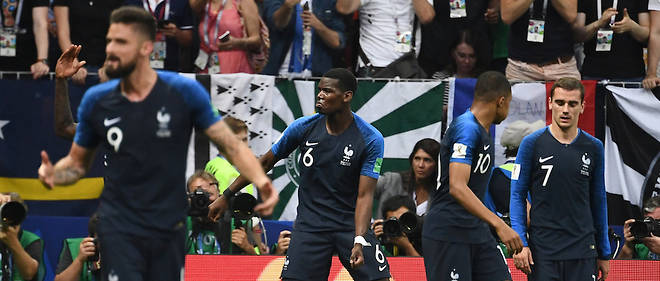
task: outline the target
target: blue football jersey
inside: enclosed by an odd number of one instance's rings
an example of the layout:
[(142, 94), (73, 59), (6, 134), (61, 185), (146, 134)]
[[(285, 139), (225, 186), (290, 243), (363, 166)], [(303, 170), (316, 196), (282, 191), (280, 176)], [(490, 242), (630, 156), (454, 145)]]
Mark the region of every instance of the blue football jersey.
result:
[(470, 165), (470, 174), (468, 186), (475, 195), (483, 202), (492, 169), (494, 158), (494, 146), (490, 135), (478, 122), (475, 116), (468, 110), (453, 121), (447, 130), (441, 144), (438, 169), (438, 182), (437, 189), (432, 196), (430, 208), (426, 215), (423, 231), (424, 237), (435, 240), (465, 243), (482, 243), (494, 240), (486, 223), (470, 213), (449, 194), (449, 166), (450, 162), (462, 163)]
[[(536, 259), (560, 260), (589, 258), (598, 256), (606, 260), (610, 254), (610, 247), (608, 235), (606, 196), (604, 181), (604, 159), (603, 144), (598, 140), (580, 129), (576, 138), (569, 144), (563, 144), (557, 141), (547, 127), (526, 136), (521, 142), (512, 176), (510, 211), (512, 225), (523, 240), (524, 244), (529, 246)], [(531, 202), (530, 227), (526, 226), (526, 199), (529, 192)], [(530, 241), (525, 238), (528, 232)]]
[(197, 82), (174, 73), (158, 72), (158, 79), (148, 96), (140, 102), (131, 102), (122, 95), (119, 85), (119, 80), (113, 80), (90, 88), (84, 96), (78, 111), (79, 123), (74, 141), (83, 148), (94, 149), (101, 143), (107, 152), (104, 156), (105, 174), (105, 186), (100, 198), (99, 214), (101, 221), (99, 231), (118, 231), (128, 233), (151, 234), (170, 231), (183, 226), (187, 207), (185, 176), (187, 151), (193, 126), (204, 130), (219, 120), (219, 115), (212, 109), (208, 92)]
[(326, 130), (326, 115), (317, 114), (312, 116), (297, 119), (285, 130), (282, 136), (272, 147), (272, 151), (278, 160), (286, 157), (297, 148), (300, 152), (299, 163), (299, 177), (297, 217), (295, 223), (296, 229), (309, 232), (322, 231), (353, 231), (355, 224), (355, 210), (360, 174), (378, 179), (383, 157), (384, 147), (384, 141), (381, 132), (353, 113), (354, 120), (348, 128), (339, 135), (330, 135)]

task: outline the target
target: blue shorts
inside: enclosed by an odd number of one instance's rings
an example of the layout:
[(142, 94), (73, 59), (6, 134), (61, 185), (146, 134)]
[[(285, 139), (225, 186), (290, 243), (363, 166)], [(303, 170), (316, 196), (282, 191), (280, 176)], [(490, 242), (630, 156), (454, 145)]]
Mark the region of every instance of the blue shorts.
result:
[(530, 275), (528, 275), (528, 280), (533, 281), (574, 281), (597, 280), (598, 276), (596, 258), (579, 259), (569, 260), (546, 260), (534, 258), (534, 254), (533, 256), (534, 264)]
[(333, 254), (337, 253), (340, 261), (355, 281), (365, 281), (376, 280), (390, 277), (389, 265), (383, 253), (380, 248), (380, 243), (370, 231), (363, 237), (372, 245), (363, 247), (364, 264), (356, 269), (353, 269), (350, 264), (350, 258), (355, 235), (353, 231), (343, 232), (306, 232), (294, 230), (291, 235), (291, 242), (282, 271), (282, 279), (287, 280), (328, 280)]
[(102, 264), (101, 271), (102, 280), (127, 280), (138, 281), (161, 280), (182, 280), (185, 258), (185, 229), (168, 234), (161, 234), (145, 237), (119, 233), (107, 233), (99, 234), (99, 245)]
[(426, 270), (426, 276), (429, 281), (435, 280), (439, 281), (454, 280), (476, 280), (493, 281), (512, 280), (506, 261), (503, 254), (497, 246), (495, 241), (477, 244), (473, 244), (449, 242), (423, 238), (422, 242), (424, 255), (424, 262)]

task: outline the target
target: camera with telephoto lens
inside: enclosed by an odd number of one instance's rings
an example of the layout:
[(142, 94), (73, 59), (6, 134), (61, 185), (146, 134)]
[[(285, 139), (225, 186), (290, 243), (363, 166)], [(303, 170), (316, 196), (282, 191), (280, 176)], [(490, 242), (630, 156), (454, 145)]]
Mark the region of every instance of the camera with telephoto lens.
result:
[(88, 257), (88, 261), (93, 262), (97, 262), (99, 259), (99, 247), (98, 240), (97, 238), (93, 238), (92, 242), (93, 242), (95, 249), (94, 254)]
[(630, 231), (636, 240), (637, 239), (648, 237), (651, 237), (651, 233), (655, 236), (660, 236), (660, 220), (656, 220), (651, 217), (646, 217), (642, 220), (635, 220), (630, 226)]
[(409, 211), (403, 214), (397, 219), (396, 217), (392, 217), (386, 220), (383, 224), (383, 232), (386, 237), (398, 237), (404, 234), (409, 237), (415, 237), (420, 235), (423, 223), (423, 219), (414, 213)]
[(209, 210), (209, 206), (211, 202), (210, 199), (210, 194), (201, 188), (197, 188), (197, 189), (188, 195), (189, 200), (190, 204), (190, 208), (188, 214), (192, 217), (207, 217)]
[(26, 217), (27, 210), (23, 204), (19, 202), (14, 201), (10, 201), (5, 203), (0, 206), (0, 227), (13, 226), (20, 225)]

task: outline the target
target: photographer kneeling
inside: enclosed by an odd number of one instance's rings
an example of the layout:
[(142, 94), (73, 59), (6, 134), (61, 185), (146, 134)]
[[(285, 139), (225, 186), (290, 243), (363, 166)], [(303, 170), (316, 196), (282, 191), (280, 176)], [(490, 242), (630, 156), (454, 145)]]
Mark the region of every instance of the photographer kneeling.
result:
[(260, 225), (260, 219), (253, 217), (237, 217), (240, 212), (233, 213), (228, 211), (219, 222), (214, 222), (208, 219), (208, 205), (219, 197), (218, 180), (208, 172), (199, 170), (194, 173), (188, 180), (187, 185), (191, 206), (186, 224), (188, 230), (186, 250), (188, 254), (245, 254), (252, 255), (267, 254), (267, 249), (261, 238), (262, 229)]
[(630, 219), (625, 222), (623, 230), (624, 230), (625, 243), (617, 259), (624, 259), (660, 260), (660, 196), (656, 196), (647, 200), (644, 205), (645, 220), (640, 220)]
[(98, 218), (97, 214), (93, 214), (90, 218), (88, 224), (88, 228), (89, 236), (84, 238), (69, 238), (65, 239), (56, 270), (56, 275), (53, 281), (72, 281), (77, 280), (82, 281), (101, 280), (101, 263), (99, 255), (99, 251), (97, 241), (96, 227), (98, 222)]
[(416, 208), (415, 202), (406, 195), (398, 195), (389, 198), (381, 204), (382, 214), (386, 220), (379, 219), (374, 221), (372, 225), (375, 236), (379, 238), (383, 244), (384, 252), (386, 256), (421, 256), (421, 236), (422, 220), (414, 212)]
[(20, 223), (26, 218), (27, 209), (18, 193), (13, 192), (0, 194), (0, 215), (1, 217), (0, 228), (0, 280), (42, 280), (45, 274), (45, 270), (42, 259), (43, 253), (43, 243), (40, 237), (33, 233), (21, 229)]

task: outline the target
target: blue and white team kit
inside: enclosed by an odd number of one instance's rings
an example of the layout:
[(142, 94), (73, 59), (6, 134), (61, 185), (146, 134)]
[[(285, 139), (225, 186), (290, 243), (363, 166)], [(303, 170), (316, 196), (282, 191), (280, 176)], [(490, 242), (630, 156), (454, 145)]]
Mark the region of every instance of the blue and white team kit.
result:
[(188, 208), (185, 187), (186, 154), (193, 126), (205, 130), (221, 118), (211, 106), (208, 92), (197, 82), (174, 73), (157, 72), (157, 81), (148, 96), (140, 102), (131, 102), (122, 95), (118, 80), (113, 80), (90, 88), (84, 96), (78, 111), (78, 125), (74, 141), (77, 145), (93, 150), (101, 143), (106, 152), (103, 160), (105, 165), (105, 186), (100, 198), (98, 231), (104, 263), (103, 272), (104, 277), (117, 277), (121, 280), (143, 280), (144, 276), (152, 280), (178, 280), (184, 263), (185, 251), (185, 215)]
[(438, 170), (438, 186), (431, 199), (430, 208), (426, 215), (422, 235), (425, 267), (427, 280), (510, 280), (511, 278), (505, 259), (499, 248), (486, 223), (470, 213), (455, 200), (449, 192), (449, 163), (461, 163), (470, 165), (470, 173), (467, 185), (476, 196), (483, 202), (494, 161), (494, 145), (489, 133), (482, 127), (474, 115), (468, 110), (453, 121), (449, 126), (441, 142)]
[[(604, 156), (602, 142), (581, 130), (570, 144), (563, 144), (556, 140), (547, 127), (530, 134), (522, 140), (512, 173), (511, 200), (510, 206), (512, 227), (520, 234), (524, 245), (530, 248), (537, 270), (533, 270), (529, 280), (547, 280), (553, 278), (552, 274), (562, 274), (565, 280), (591, 280), (597, 278), (596, 258), (608, 260), (611, 252), (608, 236), (606, 197), (604, 182)], [(527, 212), (525, 200), (529, 194), (531, 200), (530, 223), (529, 229), (526, 224)], [(529, 242), (524, 234), (529, 233)]]
[(360, 175), (378, 179), (383, 158), (384, 142), (382, 135), (372, 126), (353, 113), (353, 121), (345, 131), (338, 135), (332, 135), (327, 132), (325, 115), (317, 114), (297, 119), (286, 129), (281, 137), (271, 148), (277, 160), (285, 158), (297, 148), (300, 152), (300, 179), (298, 191), (298, 201), (297, 216), (282, 274), (283, 278), (301, 280), (324, 280), (328, 277), (333, 253), (337, 253), (341, 262), (355, 280), (373, 280), (390, 277), (388, 263), (380, 248), (378, 241), (372, 233), (368, 233), (364, 238), (372, 245), (363, 247), (364, 265), (353, 270), (350, 265), (350, 259), (355, 233), (355, 211)]

